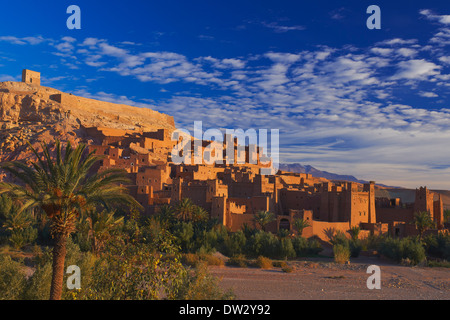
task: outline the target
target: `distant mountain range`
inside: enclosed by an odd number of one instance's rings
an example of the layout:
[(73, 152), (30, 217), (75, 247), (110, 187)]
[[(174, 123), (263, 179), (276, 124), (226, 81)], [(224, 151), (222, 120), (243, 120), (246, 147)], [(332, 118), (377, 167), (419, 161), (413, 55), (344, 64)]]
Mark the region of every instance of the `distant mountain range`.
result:
[[(360, 183), (363, 184), (369, 182), (367, 181), (358, 179), (351, 175), (342, 175), (320, 170), (313, 167), (309, 165), (303, 165), (299, 163), (294, 163), (290, 164), (280, 164), (279, 167), (280, 170), (285, 171), (297, 173), (303, 173), (310, 174), (314, 177), (323, 178), (330, 180), (341, 180)], [(387, 187), (387, 186), (380, 184), (376, 184), (380, 186)]]
[[(351, 175), (341, 175), (319, 170), (309, 165), (302, 165), (299, 163), (293, 163), (291, 164), (280, 164), (279, 169), (283, 171), (312, 174), (313, 177), (324, 178), (330, 180), (340, 180), (361, 183), (367, 183), (368, 181), (358, 179)], [(413, 203), (415, 200), (415, 189), (410, 189), (406, 188), (389, 186), (377, 183), (376, 185), (382, 188), (376, 188), (376, 197), (395, 198), (401, 198), (404, 203)], [(450, 210), (450, 190), (430, 190), (440, 195), (444, 204), (444, 209)]]

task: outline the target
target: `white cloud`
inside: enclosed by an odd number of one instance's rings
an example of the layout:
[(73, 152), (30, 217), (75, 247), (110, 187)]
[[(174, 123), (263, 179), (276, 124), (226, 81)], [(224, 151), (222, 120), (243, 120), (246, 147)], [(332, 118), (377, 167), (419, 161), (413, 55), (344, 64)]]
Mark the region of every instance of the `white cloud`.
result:
[(408, 39), (395, 38), (387, 40), (386, 40), (379, 42), (376, 44), (377, 46), (382, 45), (387, 45), (391, 46), (400, 45), (409, 45), (417, 43), (417, 40), (415, 39)]
[(273, 30), (277, 33), (283, 33), (291, 31), (300, 31), (305, 30), (305, 27), (300, 25), (287, 26), (285, 25), (279, 25), (278, 23), (274, 22), (269, 23), (265, 22), (263, 22), (262, 25)]
[(421, 91), (420, 93), (419, 91), (419, 95), (423, 97), (432, 98), (438, 97), (438, 95), (436, 93), (432, 92), (425, 92)]
[(450, 25), (450, 15), (440, 15), (434, 14), (431, 10), (425, 9), (422, 10), (418, 12), (423, 15), (428, 19), (430, 20), (437, 21), (442, 24), (446, 25)]
[(441, 67), (431, 62), (429, 62), (423, 59), (414, 59), (412, 60), (402, 61), (398, 63), (398, 72), (391, 77), (392, 80), (405, 79), (412, 79), (414, 80), (427, 78), (427, 77), (439, 74), (439, 70)]
[(450, 56), (443, 56), (439, 58), (440, 61), (446, 64), (449, 64), (450, 66)]
[(0, 36), (0, 41), (3, 41), (8, 42), (13, 44), (24, 45), (31, 44), (29, 45), (34, 45), (41, 44), (41, 43), (49, 41), (49, 39), (46, 39), (41, 36), (33, 37), (23, 37), (21, 38), (13, 36)]

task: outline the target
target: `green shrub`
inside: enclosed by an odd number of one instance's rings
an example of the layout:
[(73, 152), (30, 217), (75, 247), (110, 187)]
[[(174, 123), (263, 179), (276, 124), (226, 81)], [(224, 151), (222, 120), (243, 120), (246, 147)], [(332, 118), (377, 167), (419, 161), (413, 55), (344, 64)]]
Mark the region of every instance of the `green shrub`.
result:
[(280, 238), (285, 238), (289, 236), (290, 232), (289, 230), (285, 229), (279, 229), (277, 235)]
[[(82, 300), (141, 300), (174, 299), (181, 288), (186, 271), (180, 262), (179, 256), (172, 250), (172, 246), (168, 240), (159, 247), (125, 239), (121, 237), (116, 237), (106, 244), (106, 248), (95, 262), (89, 283), (79, 291), (71, 292), (73, 299)], [(175, 254), (174, 259), (163, 259), (163, 253)]]
[(286, 266), (287, 266), (287, 265), (286, 261), (273, 261), (273, 267), (282, 268)]
[(272, 263), (274, 267), (281, 268), (282, 271), (286, 273), (289, 273), (293, 271), (293, 269), (292, 267), (288, 265), (286, 261), (275, 261)]
[(187, 272), (179, 286), (179, 290), (174, 298), (177, 300), (231, 300), (235, 298), (233, 293), (231, 291), (223, 292), (218, 285), (218, 279), (209, 274), (205, 263), (201, 263), (196, 266), (195, 271)]
[(409, 260), (413, 264), (417, 264), (425, 260), (426, 256), (425, 253), (425, 249), (421, 243), (421, 242), (411, 238), (404, 238), (400, 239), (386, 238), (380, 245), (379, 252), (389, 258), (397, 262), (401, 262), (403, 260)]
[(181, 248), (182, 252), (186, 252), (184, 253), (190, 252), (193, 248), (193, 243), (192, 239), (194, 235), (194, 231), (193, 224), (190, 222), (180, 222), (175, 226), (173, 234), (174, 234), (176, 241), (177, 239), (177, 243)]
[(416, 241), (410, 240), (408, 240), (403, 242), (403, 246), (402, 251), (403, 251), (402, 258), (404, 259), (408, 259), (410, 260), (412, 264), (418, 264), (425, 260), (426, 258), (425, 249), (421, 243)]
[(300, 236), (298, 236), (292, 239), (292, 241), (293, 247), (295, 251), (297, 257), (313, 256), (319, 254), (323, 249), (323, 248), (319, 240), (313, 238), (309, 239), (306, 239)]
[(240, 254), (242, 253), (247, 241), (246, 237), (243, 231), (240, 230), (231, 234), (225, 239), (224, 244), (224, 252), (227, 256), (231, 256), (235, 255)]
[(196, 254), (190, 253), (186, 253), (181, 255), (181, 260), (182, 264), (187, 265), (193, 267), (198, 263), (200, 259), (198, 255)]
[(201, 254), (199, 258), (201, 259), (199, 260), (206, 262), (207, 265), (214, 266), (223, 266), (225, 265), (224, 260), (216, 256), (209, 254)]
[(225, 264), (223, 260), (213, 255), (204, 253), (200, 254), (186, 253), (187, 254), (182, 254), (181, 258), (181, 262), (185, 265), (187, 265), (193, 267), (202, 262), (208, 264), (206, 265), (223, 266)]
[(279, 241), (279, 247), (278, 252), (276, 256), (278, 258), (284, 259), (296, 257), (296, 252), (292, 243), (292, 240), (289, 238), (281, 238)]
[(349, 248), (351, 253), (351, 257), (355, 258), (359, 256), (360, 252), (362, 249), (362, 245), (360, 241), (361, 240), (355, 239), (357, 240), (353, 240), (349, 241)]
[(256, 263), (256, 266), (262, 269), (269, 269), (273, 267), (273, 264), (271, 259), (261, 256), (259, 256), (256, 260), (255, 265)]
[(345, 233), (339, 230), (335, 232), (330, 236), (330, 242), (333, 246), (338, 244), (341, 245), (347, 246), (348, 244), (348, 239), (345, 234)]
[(384, 242), (386, 238), (387, 237), (383, 235), (379, 235), (369, 234), (367, 237), (361, 240), (360, 241), (362, 245), (363, 250), (379, 250), (380, 247), (383, 242)]
[(286, 273), (289, 273), (293, 272), (293, 268), (287, 265), (282, 267), (282, 271)]
[(428, 261), (427, 264), (428, 267), (437, 267), (446, 268), (450, 268), (450, 261), (442, 260), (444, 261)]
[(442, 259), (449, 260), (450, 262), (450, 234), (445, 234), (441, 233), (437, 235), (429, 235), (424, 238), (423, 242), (426, 249), (426, 253), (431, 256)]
[(28, 227), (24, 229), (18, 229), (11, 231), (11, 235), (9, 236), (9, 240), (12, 245), (17, 249), (20, 249), (26, 245), (34, 243), (38, 236), (38, 230), (32, 227)]
[[(42, 265), (37, 265), (35, 271), (32, 276), (28, 281), (25, 292), (24, 297), (27, 300), (48, 300), (50, 296), (50, 291), (52, 275), (52, 262), (48, 261)], [(63, 290), (65, 291), (66, 287), (63, 283)], [(82, 275), (83, 280), (84, 275)]]
[(245, 256), (241, 254), (233, 256), (228, 260), (227, 264), (231, 266), (235, 266), (244, 268), (248, 266), (247, 260)]
[(266, 257), (275, 258), (279, 257), (280, 253), (279, 251), (280, 247), (280, 241), (277, 236), (269, 232), (262, 231), (260, 230), (253, 235), (250, 239), (248, 243), (247, 250), (247, 254), (256, 257), (261, 255)]
[(4, 255), (0, 255), (0, 300), (18, 300), (22, 299), (22, 296), (25, 289), (26, 281), (25, 275), (22, 270), (23, 265), (20, 263), (12, 260), (10, 256)]
[(349, 259), (351, 254), (350, 249), (347, 245), (343, 244), (337, 244), (333, 246), (334, 261), (341, 264), (345, 263), (350, 260)]

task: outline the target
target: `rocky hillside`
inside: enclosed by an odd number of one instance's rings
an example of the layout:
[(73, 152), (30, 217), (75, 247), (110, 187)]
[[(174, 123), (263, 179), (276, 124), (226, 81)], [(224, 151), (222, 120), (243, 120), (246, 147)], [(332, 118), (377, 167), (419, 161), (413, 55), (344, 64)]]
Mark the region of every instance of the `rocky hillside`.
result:
[(64, 142), (70, 141), (76, 145), (81, 142), (86, 143), (94, 143), (93, 138), (89, 136), (85, 128), (94, 127), (104, 127), (118, 129), (124, 129), (132, 131), (153, 131), (159, 128), (175, 129), (174, 119), (170, 116), (148, 109), (129, 106), (89, 99), (65, 93), (48, 87), (32, 85), (21, 82), (0, 82), (0, 162), (26, 158), (30, 155), (26, 148), (25, 140), (36, 146), (43, 141), (52, 141), (57, 138)]

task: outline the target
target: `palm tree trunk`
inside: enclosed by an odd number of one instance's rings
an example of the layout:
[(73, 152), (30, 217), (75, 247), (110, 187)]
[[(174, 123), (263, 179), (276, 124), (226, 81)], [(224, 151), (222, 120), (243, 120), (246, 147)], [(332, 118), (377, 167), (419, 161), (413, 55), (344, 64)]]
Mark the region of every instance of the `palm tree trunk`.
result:
[(62, 295), (62, 291), (64, 274), (64, 267), (66, 252), (66, 247), (67, 237), (63, 234), (57, 233), (54, 238), (53, 258), (52, 271), (52, 277), (50, 295), (50, 300), (60, 300)]

